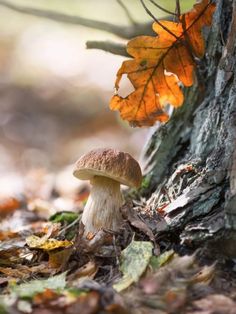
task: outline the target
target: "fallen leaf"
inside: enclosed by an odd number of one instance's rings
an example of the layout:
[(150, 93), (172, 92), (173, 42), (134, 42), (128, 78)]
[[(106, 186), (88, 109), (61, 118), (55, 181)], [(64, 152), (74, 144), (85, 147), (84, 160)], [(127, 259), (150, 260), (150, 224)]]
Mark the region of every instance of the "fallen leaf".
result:
[(58, 297), (58, 293), (57, 293), (54, 291), (48, 288), (47, 288), (42, 292), (40, 292), (34, 295), (33, 298), (33, 303), (36, 305), (42, 304), (43, 303), (47, 303), (45, 302), (50, 301)]
[(8, 230), (3, 231), (5, 230), (1, 231), (0, 232), (0, 241), (6, 240), (9, 239), (18, 237), (18, 233), (16, 232), (15, 232)]
[(75, 272), (68, 276), (68, 280), (70, 281), (82, 278), (88, 278), (93, 279), (96, 274), (98, 270), (98, 266), (96, 265), (94, 261), (90, 261), (84, 265), (77, 270)]
[(73, 242), (72, 241), (64, 240), (59, 240), (52, 238), (48, 239), (44, 237), (40, 237), (33, 235), (26, 238), (26, 242), (29, 247), (32, 248), (42, 249), (46, 251), (50, 251), (59, 248), (67, 248), (72, 246), (73, 244)]
[[(197, 271), (195, 269), (194, 265), (195, 259), (195, 255), (181, 257), (176, 254), (172, 255), (170, 250), (170, 255), (167, 253), (164, 257), (160, 256), (160, 265), (162, 262), (162, 265), (156, 269), (157, 270), (147, 277), (141, 280), (140, 285), (145, 293), (148, 295), (157, 293), (162, 294), (164, 290), (169, 290), (170, 287), (178, 286), (179, 275), (181, 279), (180, 282), (182, 287), (186, 287), (187, 283), (192, 281), (192, 277), (190, 277), (195, 275)], [(190, 279), (183, 280), (185, 276)], [(199, 270), (199, 268), (196, 269)]]
[(127, 248), (122, 251), (121, 256), (121, 264), (120, 269), (123, 275), (123, 276), (118, 282), (113, 285), (113, 288), (118, 292), (119, 292), (129, 287), (133, 283), (138, 281), (141, 276), (145, 271), (149, 263), (150, 259), (152, 255), (153, 246), (151, 242), (141, 241), (132, 241)]
[(39, 273), (45, 269), (45, 265), (41, 264), (43, 265), (33, 266), (31, 267), (23, 265), (17, 265), (17, 267), (16, 268), (4, 267), (0, 267), (0, 273), (2, 273), (8, 276), (9, 277), (20, 279), (27, 279), (35, 273)]
[(11, 214), (17, 209), (21, 207), (21, 203), (17, 198), (13, 197), (5, 197), (0, 199), (0, 217), (5, 217), (7, 215)]
[[(161, 266), (151, 273), (146, 272), (147, 276), (139, 280), (139, 285), (134, 287), (123, 293), (126, 302), (129, 304), (131, 313), (136, 313), (134, 309), (145, 307), (144, 313), (149, 313), (149, 309), (155, 309), (157, 313), (180, 313), (186, 313), (186, 305), (190, 303), (197, 287), (201, 286), (208, 287), (208, 290), (205, 289), (205, 293), (211, 291), (209, 285), (208, 275), (210, 272), (206, 266), (199, 266), (196, 261), (196, 254), (189, 256), (179, 256), (175, 253), (168, 261), (168, 255), (167, 253), (164, 259), (162, 255), (155, 260), (160, 259)], [(212, 314), (221, 313), (220, 311), (206, 312), (203, 311), (202, 314)], [(193, 282), (193, 278), (199, 278)], [(190, 313), (195, 314), (195, 310)], [(167, 262), (165, 263), (166, 258), (167, 258)], [(201, 312), (196, 313), (200, 314)]]
[(196, 274), (192, 277), (191, 282), (194, 283), (204, 283), (209, 284), (213, 278), (215, 274), (215, 264), (214, 264), (210, 266), (205, 266)]
[(153, 242), (155, 249), (155, 253), (157, 256), (160, 252), (160, 249), (157, 243), (156, 242), (155, 237), (152, 231), (145, 222), (140, 219), (133, 209), (131, 205), (130, 207), (129, 204), (126, 204), (120, 208), (123, 217), (129, 221), (131, 225), (139, 230), (148, 236), (151, 241)]
[(97, 312), (101, 309), (100, 300), (100, 296), (98, 292), (96, 291), (92, 291), (84, 295), (79, 296), (76, 301), (72, 304), (70, 306), (66, 311), (66, 314), (82, 313), (85, 314), (92, 314), (99, 313)]
[(167, 265), (166, 266), (166, 267), (170, 266), (172, 269), (185, 272), (186, 271), (192, 268), (195, 262), (196, 256), (195, 254), (189, 255), (180, 256), (176, 254), (169, 264)]
[(124, 308), (122, 305), (114, 303), (114, 304), (109, 305), (105, 307), (105, 311), (107, 311), (104, 313), (119, 314), (130, 314), (130, 311), (129, 310)]
[[(88, 293), (88, 291), (93, 292), (97, 292), (99, 295), (99, 302), (100, 306), (99, 311), (93, 312), (92, 313), (103, 313), (109, 314), (107, 313), (116, 314), (127, 314), (131, 313), (128, 308), (126, 311), (126, 306), (122, 296), (114, 291), (115, 290), (110, 287), (106, 286), (103, 284), (102, 285), (95, 281), (90, 279), (86, 279), (78, 284), (78, 288), (75, 289), (75, 294), (81, 296), (86, 296)], [(82, 313), (84, 314), (84, 311), (81, 311), (77, 313)]]
[(5, 267), (9, 266), (10, 267), (14, 265), (21, 264), (22, 264), (24, 260), (26, 255), (29, 253), (28, 249), (24, 247), (25, 245), (25, 241), (21, 240), (13, 241), (16, 239), (8, 241), (2, 243), (1, 245), (0, 252), (0, 265)]
[(181, 312), (181, 310), (186, 303), (187, 299), (187, 296), (186, 289), (182, 288), (184, 289), (172, 289), (168, 290), (164, 296), (164, 299), (167, 305), (168, 313), (177, 313)]
[(11, 291), (16, 295), (21, 298), (30, 298), (34, 296), (35, 294), (43, 292), (46, 289), (50, 289), (54, 291), (59, 291), (65, 288), (66, 284), (66, 272), (63, 273), (49, 278), (48, 279), (36, 280), (29, 281), (28, 283), (22, 283), (22, 284), (11, 287)]
[(140, 36), (135, 38), (128, 42), (127, 51), (134, 59), (132, 60), (124, 61), (117, 74), (115, 87), (118, 92), (120, 80), (125, 73), (131, 82), (135, 90), (125, 98), (116, 95), (111, 99), (110, 106), (111, 110), (119, 110), (121, 115), (122, 119), (126, 120), (133, 126), (151, 126), (157, 121), (166, 122), (169, 118), (164, 109), (168, 103), (176, 107), (182, 106), (184, 98), (179, 82), (182, 82), (184, 86), (191, 86), (194, 82), (194, 76), (195, 62), (193, 56), (200, 58), (203, 57), (205, 49), (204, 44), (204, 40), (201, 31), (203, 26), (210, 26), (215, 8), (215, 4), (208, 0), (204, 0), (194, 5), (193, 9), (179, 17), (179, 22), (165, 21), (161, 21), (161, 23), (154, 22), (153, 30), (159, 35), (155, 37), (147, 36)]
[(57, 269), (57, 271), (59, 271), (63, 270), (67, 263), (72, 253), (72, 248), (69, 247), (59, 251), (49, 251), (48, 253), (49, 257), (48, 266), (52, 268)]
[(194, 301), (194, 311), (188, 311), (187, 314), (217, 314), (215, 313), (224, 314), (236, 314), (236, 303), (228, 297), (223, 295), (217, 294), (213, 294), (215, 295), (210, 295), (205, 298), (199, 299), (201, 300)]

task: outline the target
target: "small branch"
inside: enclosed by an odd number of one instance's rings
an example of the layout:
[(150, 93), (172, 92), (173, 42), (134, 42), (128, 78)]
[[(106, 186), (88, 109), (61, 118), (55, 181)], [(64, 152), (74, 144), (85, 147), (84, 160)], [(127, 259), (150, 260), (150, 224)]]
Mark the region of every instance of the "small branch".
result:
[(122, 28), (122, 27), (112, 24), (94, 20), (72, 15), (68, 15), (58, 12), (46, 10), (37, 9), (30, 7), (22, 6), (3, 0), (0, 1), (0, 6), (2, 6), (17, 12), (35, 16), (37, 17), (41, 17), (60, 22), (72, 24), (77, 24), (88, 27), (95, 28), (101, 30), (110, 32), (119, 35), (123, 33)]
[(157, 24), (161, 26), (164, 30), (177, 39), (178, 39), (178, 37), (166, 27), (161, 23), (159, 21), (152, 13), (147, 7), (144, 2), (143, 0), (140, 0), (141, 3), (148, 15), (152, 17)]
[(72, 227), (73, 226), (77, 224), (81, 219), (81, 215), (74, 220), (74, 221), (63, 228), (62, 228), (58, 234), (58, 236), (64, 234), (65, 232), (66, 231)]
[(89, 49), (97, 49), (112, 53), (113, 54), (128, 57), (130, 57), (126, 50), (126, 46), (122, 44), (109, 41), (87, 41), (86, 44), (86, 48)]
[(177, 14), (175, 13), (170, 11), (164, 8), (158, 4), (153, 0), (149, 0), (152, 4), (162, 11), (168, 14), (175, 16)]
[(120, 6), (122, 8), (131, 24), (135, 25), (137, 24), (136, 21), (135, 21), (127, 8), (121, 0), (116, 0), (117, 2)]
[(99, 30), (108, 32), (116, 35), (122, 38), (129, 39), (143, 34), (150, 35), (154, 34), (151, 27), (151, 23), (140, 24), (128, 26), (120, 26), (113, 24), (95, 20), (93, 20), (73, 15), (69, 15), (55, 11), (38, 9), (31, 7), (21, 6), (9, 1), (4, 0), (0, 0), (0, 6), (7, 8), (13, 11), (33, 16), (45, 18), (53, 21), (66, 23), (69, 24), (79, 25)]
[(178, 0), (176, 0), (176, 9), (175, 10), (178, 20), (179, 21), (181, 14), (180, 1)]
[[(4, 7), (13, 11), (32, 16), (44, 18), (48, 19), (52, 21), (59, 22), (76, 25), (79, 25), (103, 31), (114, 34), (122, 38), (127, 39), (133, 38), (140, 35), (149, 35), (154, 36), (156, 35), (152, 29), (152, 21), (146, 23), (127, 26), (120, 26), (113, 24), (84, 18), (77, 16), (64, 14), (56, 11), (36, 9), (31, 7), (21, 6), (6, 0), (0, 0), (0, 6)], [(168, 16), (161, 18), (164, 20), (173, 20), (173, 16)]]

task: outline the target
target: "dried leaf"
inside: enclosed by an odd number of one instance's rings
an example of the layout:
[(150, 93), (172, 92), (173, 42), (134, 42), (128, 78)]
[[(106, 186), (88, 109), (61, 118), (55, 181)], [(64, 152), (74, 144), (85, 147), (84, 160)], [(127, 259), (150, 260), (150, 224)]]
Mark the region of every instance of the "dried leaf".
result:
[(155, 253), (157, 256), (160, 252), (160, 249), (157, 243), (156, 242), (155, 237), (152, 231), (146, 223), (140, 219), (131, 206), (128, 205), (130, 204), (126, 204), (120, 208), (123, 217), (128, 220), (131, 225), (139, 230), (148, 236), (151, 241), (153, 242), (155, 249)]
[(181, 256), (175, 255), (173, 259), (171, 261), (166, 267), (170, 266), (172, 269), (185, 272), (186, 271), (192, 268), (195, 262), (196, 258), (196, 254), (192, 254), (194, 255), (187, 255)]
[(98, 270), (98, 268), (94, 261), (90, 261), (84, 265), (77, 270), (68, 277), (68, 280), (75, 280), (83, 277), (84, 278), (88, 278), (93, 279)]
[(99, 310), (101, 307), (99, 303), (100, 303), (100, 296), (98, 292), (96, 291), (92, 291), (84, 295), (79, 296), (77, 300), (67, 309), (66, 314), (82, 313), (85, 314), (94, 314), (99, 312)]
[(64, 240), (57, 240), (53, 238), (48, 239), (44, 237), (41, 238), (37, 236), (33, 235), (26, 238), (26, 242), (29, 247), (32, 248), (42, 249), (46, 251), (50, 251), (59, 248), (65, 248), (69, 247), (73, 245), (73, 243), (72, 241)]
[(17, 198), (11, 197), (5, 197), (0, 199), (0, 217), (3, 217), (7, 215), (11, 214), (17, 209), (21, 207), (21, 203)]
[(164, 296), (164, 299), (167, 305), (168, 313), (180, 313), (181, 311), (181, 310), (186, 303), (187, 299), (187, 294), (186, 289), (182, 288), (184, 289), (172, 289), (168, 290)]
[(153, 246), (151, 242), (139, 241), (132, 241), (126, 249), (122, 251), (121, 258), (121, 265), (120, 269), (124, 276), (116, 283), (113, 286), (114, 289), (119, 292), (129, 287), (132, 283), (137, 282), (146, 269), (149, 263), (152, 253)]
[(122, 118), (134, 126), (152, 126), (156, 121), (165, 122), (169, 119), (164, 110), (165, 106), (168, 104), (178, 107), (182, 105), (184, 97), (178, 82), (182, 82), (184, 86), (191, 86), (194, 82), (194, 73), (195, 63), (193, 56), (200, 58), (203, 57), (205, 49), (204, 42), (201, 32), (203, 26), (210, 26), (215, 8), (215, 4), (208, 0), (203, 0), (199, 3), (195, 4), (192, 10), (180, 16), (180, 22), (161, 21), (161, 25), (155, 22), (152, 29), (159, 35), (155, 37), (145, 36), (137, 37), (128, 42), (127, 51), (134, 59), (132, 60), (124, 61), (117, 74), (117, 79), (115, 85), (116, 90), (118, 90), (120, 81), (123, 75), (126, 73), (135, 90), (125, 98), (116, 95), (111, 99), (110, 106), (111, 110), (119, 110)]
[(215, 274), (215, 264), (214, 264), (210, 266), (205, 266), (196, 274), (192, 277), (191, 282), (194, 283), (204, 283), (209, 284), (213, 278)]
[(0, 241), (6, 240), (9, 239), (18, 237), (18, 233), (17, 232), (9, 231), (11, 230), (8, 230), (4, 231), (0, 231)]
[(223, 314), (236, 314), (236, 303), (228, 297), (223, 295), (217, 294), (213, 294), (215, 295), (210, 295), (205, 298), (198, 300), (194, 302), (195, 307), (195, 311), (188, 311), (187, 314), (214, 314), (218, 313)]
[(45, 269), (45, 265), (43, 264), (41, 264), (41, 265), (29, 267), (24, 265), (19, 265), (15, 268), (5, 267), (0, 267), (0, 273), (2, 273), (8, 276), (9, 277), (20, 279), (27, 279), (35, 273), (39, 273)]
[(58, 297), (58, 294), (54, 291), (50, 289), (46, 288), (43, 292), (40, 292), (34, 295), (33, 299), (33, 303), (36, 305), (40, 305), (39, 304), (45, 303), (54, 299)]
[(54, 252), (55, 251), (50, 251), (48, 252), (49, 258), (49, 262), (48, 260), (49, 267), (56, 269), (59, 271), (63, 269), (67, 263), (72, 253), (72, 248), (67, 248), (62, 250)]
[[(152, 273), (152, 275), (147, 277), (142, 280), (140, 284), (144, 292), (148, 295), (157, 293), (162, 294), (162, 290), (169, 290), (169, 289), (179, 285), (179, 275), (181, 279), (180, 283), (183, 288), (186, 287), (188, 280), (182, 281), (186, 274), (187, 277), (197, 273), (194, 266), (195, 257), (194, 255), (181, 257), (175, 254), (171, 256), (171, 250), (170, 253), (171, 260), (169, 263), (165, 263), (165, 261), (168, 261), (168, 254), (163, 257), (161, 256), (158, 258), (163, 259), (163, 263), (160, 267), (156, 269), (156, 272)], [(191, 274), (188, 274), (190, 270)]]
[[(165, 312), (163, 313), (179, 313), (186, 312), (186, 307), (187, 303), (190, 304), (192, 295), (195, 295), (196, 287), (203, 286), (212, 289), (208, 285), (208, 275), (210, 272), (208, 267), (199, 266), (196, 261), (196, 255), (186, 256), (181, 257), (176, 254), (175, 253), (170, 262), (165, 264), (157, 269), (155, 272), (150, 273), (139, 281), (138, 287), (134, 287), (125, 293), (125, 298), (131, 307), (130, 312), (135, 312), (134, 309), (139, 308), (145, 305), (145, 313), (149, 313), (149, 308), (156, 309), (157, 314), (160, 310)], [(206, 312), (203, 311), (202, 314), (214, 314), (218, 311)], [(198, 278), (199, 280), (193, 280), (193, 278)], [(195, 314), (194, 310), (191, 314)]]

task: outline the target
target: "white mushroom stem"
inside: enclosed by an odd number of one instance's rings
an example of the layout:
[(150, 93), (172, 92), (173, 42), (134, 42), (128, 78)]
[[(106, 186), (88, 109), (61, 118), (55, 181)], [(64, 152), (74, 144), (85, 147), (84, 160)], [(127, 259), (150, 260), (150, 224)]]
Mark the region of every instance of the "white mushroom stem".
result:
[(110, 229), (115, 231), (119, 228), (122, 218), (119, 208), (123, 205), (123, 198), (120, 189), (120, 183), (116, 181), (106, 177), (99, 176), (95, 176), (91, 181), (92, 187), (88, 200), (84, 209), (82, 217), (82, 221), (85, 227), (85, 236), (88, 232), (95, 233), (102, 229)]

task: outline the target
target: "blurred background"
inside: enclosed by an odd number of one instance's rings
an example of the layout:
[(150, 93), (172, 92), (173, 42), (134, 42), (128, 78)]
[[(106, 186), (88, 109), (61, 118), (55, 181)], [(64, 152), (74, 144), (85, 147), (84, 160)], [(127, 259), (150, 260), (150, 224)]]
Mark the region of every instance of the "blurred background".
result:
[[(53, 21), (47, 18), (35, 16), (33, 9), (52, 11), (115, 24), (122, 26), (129, 26), (131, 22), (120, 1), (114, 0), (8, 0), (0, 1), (0, 193), (16, 189), (20, 190), (22, 185), (22, 177), (39, 170), (48, 173), (60, 171), (69, 165), (74, 163), (79, 156), (93, 148), (102, 147), (114, 147), (131, 153), (134, 157), (138, 158), (150, 130), (143, 128), (132, 129), (126, 122), (121, 121), (118, 113), (109, 110), (109, 100), (112, 96), (116, 73), (125, 58), (99, 50), (86, 49), (86, 42), (90, 40), (102, 41), (111, 40), (122, 43), (126, 41), (108, 32), (73, 24)], [(122, 0), (130, 14), (137, 23), (151, 22), (151, 18), (144, 10), (139, 0)], [(159, 0), (155, 2), (172, 11), (175, 11), (175, 0)], [(148, 6), (157, 18), (168, 15), (146, 1)], [(190, 0), (180, 1), (182, 10), (190, 9), (194, 1)], [(24, 14), (28, 10), (30, 14)]]

